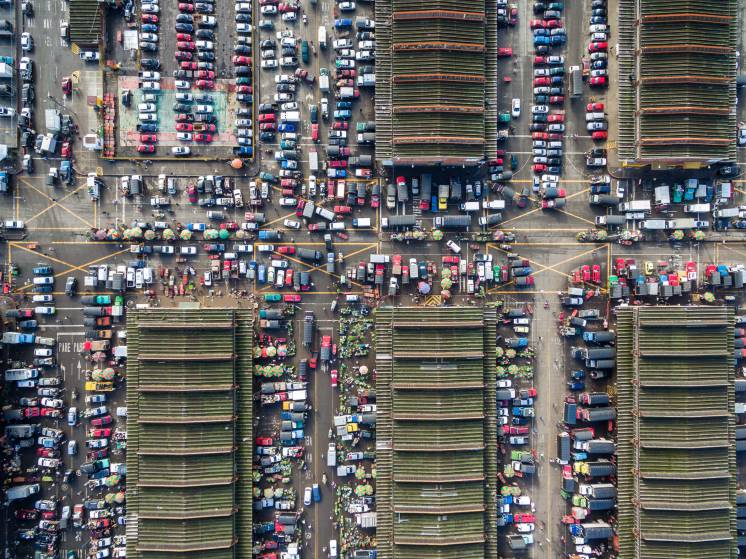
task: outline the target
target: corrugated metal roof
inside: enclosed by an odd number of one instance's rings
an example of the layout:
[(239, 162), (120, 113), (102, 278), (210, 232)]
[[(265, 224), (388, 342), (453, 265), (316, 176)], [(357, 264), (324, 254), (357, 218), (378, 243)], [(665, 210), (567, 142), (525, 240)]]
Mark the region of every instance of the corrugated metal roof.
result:
[[(377, 354), (394, 357), (377, 360), (377, 470), (378, 552), (381, 559), (399, 559), (415, 557), (448, 558), (483, 558), (496, 556), (496, 488), (485, 482), (496, 478), (496, 442), (494, 357), (495, 309), (463, 308), (381, 308), (377, 314)], [(454, 355), (453, 349), (461, 349), (472, 356)]]
[[(617, 453), (620, 559), (679, 557), (707, 559), (736, 558), (735, 533), (735, 424), (732, 412), (735, 399), (734, 374), (732, 362), (734, 327), (733, 310), (725, 307), (632, 307), (618, 310), (617, 367), (618, 448)], [(701, 384), (702, 375), (721, 381), (709, 386)]]
[(70, 42), (83, 46), (98, 46), (102, 36), (102, 31), (104, 8), (105, 3), (95, 0), (70, 0), (69, 5), (69, 36)]
[(230, 559), (251, 554), (252, 495), (251, 490), (251, 445), (241, 445), (249, 450), (239, 451), (238, 441), (252, 440), (252, 390), (239, 391), (238, 386), (251, 387), (253, 334), (251, 312), (243, 310), (162, 310), (135, 310), (128, 315), (127, 402), (128, 406), (127, 555), (136, 559), (191, 556), (195, 554), (213, 559)]
[(737, 0), (620, 0), (620, 125), (619, 152), (622, 159), (641, 161), (661, 159), (668, 161), (734, 160), (736, 151), (735, 79), (736, 63)]

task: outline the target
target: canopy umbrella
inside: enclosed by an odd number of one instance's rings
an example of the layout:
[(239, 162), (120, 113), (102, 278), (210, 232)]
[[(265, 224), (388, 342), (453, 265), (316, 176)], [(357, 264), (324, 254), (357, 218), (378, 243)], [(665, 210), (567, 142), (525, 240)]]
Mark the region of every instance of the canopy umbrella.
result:
[(230, 164), (232, 168), (237, 170), (242, 168), (243, 166), (243, 162), (240, 158), (236, 158), (232, 160)]
[(443, 289), (441, 292), (441, 296), (443, 300), (448, 300), (450, 299), (452, 295), (450, 290), (448, 289)]
[(422, 281), (423, 282), (419, 282), (418, 287), (419, 292), (424, 295), (429, 294), (431, 290), (431, 289), (430, 285), (426, 282)]
[(213, 240), (218, 238), (219, 234), (217, 230), (215, 229), (208, 229), (206, 230), (205, 230), (203, 235), (205, 240)]
[(181, 239), (186, 241), (191, 239), (192, 237), (192, 232), (186, 229), (185, 229), (180, 232), (180, 237)]
[(114, 501), (119, 504), (123, 503), (125, 501), (126, 497), (125, 492), (121, 491), (120, 491), (116, 493), (114, 497)]
[(439, 229), (435, 229), (432, 233), (432, 238), (437, 241), (442, 240), (443, 236), (443, 232)]
[(118, 240), (121, 236), (121, 235), (119, 231), (115, 229), (109, 229), (108, 233), (108, 237), (113, 240)]
[(151, 241), (155, 239), (156, 235), (155, 231), (149, 229), (145, 231), (144, 236), (145, 240)]
[(711, 292), (705, 292), (704, 294), (704, 298), (705, 302), (711, 303), (715, 301), (715, 295)]
[(219, 238), (222, 240), (227, 240), (230, 236), (230, 232), (226, 229), (221, 229), (219, 232)]
[(130, 236), (133, 238), (141, 238), (143, 235), (143, 230), (139, 227), (135, 227), (130, 230)]
[(106, 354), (103, 352), (98, 351), (100, 352), (95, 352), (92, 356), (92, 360), (95, 361), (99, 361), (97, 362), (104, 361), (106, 358)]
[(114, 498), (115, 494), (113, 493), (108, 493), (104, 496), (104, 500), (107, 504), (111, 504), (114, 502)]
[(442, 267), (441, 270), (441, 274), (442, 278), (451, 278), (452, 275), (451, 270), (449, 267)]
[(696, 232), (695, 230), (693, 237), (696, 241), (700, 241), (704, 240), (706, 236), (704, 231), (697, 230)]
[(98, 229), (100, 230), (97, 230), (94, 236), (95, 239), (99, 241), (103, 241), (107, 238), (107, 234), (106, 230), (102, 229)]
[(128, 239), (132, 238), (132, 230), (130, 229), (125, 229), (122, 234), (122, 238), (125, 240), (130, 240)]
[(275, 357), (277, 354), (277, 348), (273, 346), (268, 346), (266, 349), (266, 356), (270, 358)]
[(108, 368), (103, 369), (102, 373), (108, 376), (109, 374), (113, 379), (113, 377), (116, 373), (115, 369), (111, 367), (106, 367)]
[(172, 229), (168, 228), (164, 230), (163, 229), (162, 236), (164, 240), (173, 240), (175, 237), (175, 233)]
[(106, 478), (105, 479), (105, 484), (106, 486), (111, 487), (117, 485), (120, 481), (121, 477), (117, 475), (113, 475)]
[(281, 344), (277, 346), (277, 356), (283, 358), (287, 356), (288, 349), (286, 344)]
[(684, 232), (681, 230), (675, 230), (671, 236), (672, 240), (682, 240), (684, 237)]
[(241, 240), (246, 238), (246, 233), (244, 230), (240, 229), (235, 233), (236, 240), (237, 239)]
[(363, 365), (359, 367), (359, 371), (360, 375), (367, 375), (369, 372), (369, 370), (367, 366)]
[(366, 473), (364, 469), (363, 468), (359, 468), (355, 471), (355, 475), (356, 479), (361, 480), (365, 479), (366, 475)]
[(443, 290), (447, 290), (451, 288), (453, 284), (453, 281), (449, 278), (445, 277), (441, 280), (440, 285)]

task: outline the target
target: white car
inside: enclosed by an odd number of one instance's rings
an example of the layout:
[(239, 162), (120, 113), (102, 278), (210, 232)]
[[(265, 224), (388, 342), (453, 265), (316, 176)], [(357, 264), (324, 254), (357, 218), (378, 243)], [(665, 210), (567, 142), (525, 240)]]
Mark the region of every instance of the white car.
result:
[(140, 103), (137, 107), (139, 112), (148, 113), (153, 112), (157, 112), (157, 105), (153, 103)]
[(181, 102), (192, 102), (194, 99), (193, 94), (180, 92), (175, 94), (175, 97), (176, 101)]
[(244, 34), (252, 32), (252, 28), (251, 24), (245, 23), (237, 23), (236, 26), (236, 31), (239, 33), (244, 33)]
[(287, 74), (281, 74), (275, 76), (275, 82), (276, 84), (285, 83), (295, 83), (296, 79), (294, 76)]
[(191, 84), (189, 81), (183, 80), (177, 80), (173, 83), (177, 90), (178, 89), (191, 89)]
[(353, 46), (353, 41), (350, 39), (338, 39), (334, 41), (333, 42), (333, 48), (336, 50), (352, 48)]
[(161, 76), (159, 72), (149, 71), (143, 71), (140, 76), (141, 80), (160, 80)]
[(279, 65), (278, 61), (275, 59), (265, 59), (261, 61), (261, 68), (264, 69), (273, 69), (278, 67)]
[(340, 11), (351, 11), (355, 10), (356, 6), (355, 2), (351, 1), (343, 1), (338, 4)]
[(214, 50), (214, 43), (211, 41), (203, 40), (199, 40), (195, 42), (195, 44), (196, 48), (200, 50)]
[(284, 226), (290, 229), (300, 229), (300, 222), (290, 219), (285, 219), (283, 222)]
[(590, 34), (597, 33), (606, 33), (608, 30), (608, 26), (605, 24), (593, 24), (589, 26), (589, 32)]
[(279, 202), (280, 206), (289, 207), (293, 207), (297, 206), (297, 199), (290, 197), (283, 197), (285, 198), (280, 198)]
[(21, 35), (21, 48), (23, 52), (28, 52), (32, 51), (34, 47), (34, 43), (31, 34), (27, 32), (23, 32)]
[(192, 133), (184, 132), (177, 132), (176, 135), (176, 139), (182, 141), (192, 141), (193, 137)]
[(143, 272), (141, 268), (137, 268), (135, 272), (135, 287), (140, 290), (143, 286), (144, 282)]
[(532, 114), (546, 114), (550, 111), (549, 110), (548, 106), (544, 105), (535, 105), (533, 106), (532, 107)]
[(214, 107), (211, 105), (203, 104), (199, 104), (196, 106), (195, 113), (212, 114), (214, 111)]
[(521, 100), (518, 98), (514, 98), (512, 101), (512, 105), (511, 114), (513, 118), (519, 118), (521, 113)]
[(252, 120), (250, 119), (236, 119), (235, 122), (235, 126), (240, 127), (251, 127), (252, 125)]
[(274, 95), (274, 101), (276, 102), (280, 102), (291, 101), (293, 97), (291, 94), (287, 93), (278, 93)]
[(144, 13), (156, 14), (160, 12), (159, 7), (157, 4), (146, 3), (148, 4), (142, 4), (141, 7), (141, 11)]
[(45, 398), (41, 398), (40, 402), (42, 407), (48, 407), (56, 409), (60, 409), (64, 406), (64, 402), (60, 399)]
[(296, 12), (292, 11), (287, 11), (282, 14), (281, 19), (284, 21), (295, 21), (297, 20), (297, 16)]
[(146, 81), (141, 83), (141, 89), (145, 91), (160, 91), (161, 87), (159, 82), (150, 81)]
[(0, 116), (5, 117), (11, 117), (15, 115), (16, 114), (15, 109), (8, 107), (0, 107)]
[(274, 245), (266, 244), (261, 244), (257, 246), (257, 251), (260, 252), (273, 252), (275, 248)]
[(175, 146), (177, 147), (172, 147), (171, 150), (172, 155), (177, 156), (187, 156), (191, 154), (191, 150), (190, 147), (184, 146)]
[(456, 243), (452, 240), (447, 240), (446, 245), (453, 253), (458, 254), (462, 251), (461, 247)]
[(157, 42), (159, 41), (159, 37), (157, 34), (153, 33), (140, 33), (140, 40), (144, 41), (153, 42)]
[(187, 245), (185, 246), (181, 246), (180, 249), (180, 254), (185, 255), (196, 255), (197, 253), (197, 246)]
[(260, 11), (262, 15), (275, 15), (278, 13), (277, 6), (273, 5), (263, 5), (265, 6), (261, 6)]
[(295, 111), (299, 110), (299, 106), (297, 102), (286, 102), (288, 103), (283, 103), (280, 108), (283, 111)]
[(510, 388), (512, 385), (512, 380), (510, 379), (501, 379), (497, 381), (497, 388)]
[(239, 3), (235, 3), (234, 8), (237, 13), (251, 13), (252, 9), (252, 7), (251, 3), (247, 2), (237, 2)]
[(311, 487), (306, 487), (304, 491), (304, 499), (303, 501), (305, 506), (310, 506), (312, 502), (312, 491)]

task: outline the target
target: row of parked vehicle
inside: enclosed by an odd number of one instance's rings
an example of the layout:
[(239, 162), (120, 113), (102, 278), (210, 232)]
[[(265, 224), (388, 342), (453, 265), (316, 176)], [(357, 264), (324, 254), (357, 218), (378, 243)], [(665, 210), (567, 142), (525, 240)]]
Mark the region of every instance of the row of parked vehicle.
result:
[(253, 75), (252, 64), (253, 50), (252, 23), (252, 2), (236, 2), (234, 6), (236, 35), (232, 59), (236, 84), (235, 89), (235, 98), (238, 103), (234, 125), (235, 142), (234, 151), (236, 155), (248, 157), (252, 156), (254, 148), (253, 97)]

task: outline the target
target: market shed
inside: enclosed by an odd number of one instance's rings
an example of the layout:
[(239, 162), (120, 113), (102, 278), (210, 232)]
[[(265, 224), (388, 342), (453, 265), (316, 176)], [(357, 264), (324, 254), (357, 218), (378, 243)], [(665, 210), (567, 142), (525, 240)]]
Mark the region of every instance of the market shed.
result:
[(93, 47), (98, 48), (100, 42), (103, 35), (103, 28), (105, 3), (97, 0), (70, 0), (69, 19), (69, 38), (70, 42), (81, 47)]
[(376, 322), (377, 420), (377, 532), (378, 556), (382, 559), (411, 559), (425, 557), (472, 559), (497, 557), (496, 461), (497, 439), (494, 363), (495, 359), (495, 310), (474, 308), (387, 308), (378, 309)]
[(385, 165), (408, 164), (435, 165), (476, 165), (486, 157), (494, 158), (497, 136), (497, 17), (496, 4), (482, 0), (466, 4), (455, 0), (436, 0), (430, 3), (419, 0), (382, 0), (376, 3), (376, 156)]
[(649, 164), (660, 167), (736, 160), (736, 92), (737, 0), (620, 0), (619, 34), (619, 156), (624, 164)]
[(617, 400), (618, 414), (617, 437), (617, 459), (620, 559), (694, 558), (701, 559), (737, 558), (736, 533), (736, 476), (733, 355), (734, 315), (730, 307), (662, 307), (631, 307), (618, 309), (617, 338)]
[(127, 404), (128, 408), (127, 485), (127, 556), (136, 559), (194, 558), (227, 559), (252, 556), (252, 445), (241, 441), (252, 441), (252, 312), (245, 310), (223, 309), (149, 309), (131, 311), (128, 316)]

